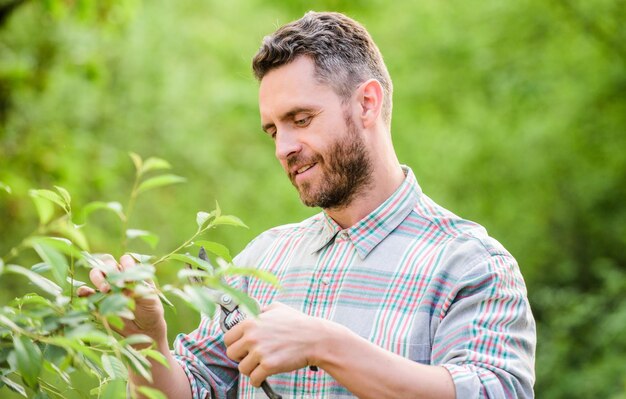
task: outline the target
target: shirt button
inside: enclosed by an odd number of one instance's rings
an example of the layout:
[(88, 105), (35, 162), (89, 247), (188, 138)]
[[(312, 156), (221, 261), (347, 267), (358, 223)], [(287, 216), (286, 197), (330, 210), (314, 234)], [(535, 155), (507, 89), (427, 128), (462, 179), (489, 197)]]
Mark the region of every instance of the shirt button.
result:
[(328, 277), (324, 277), (321, 279), (321, 283), (325, 285), (329, 285), (330, 283), (330, 279)]

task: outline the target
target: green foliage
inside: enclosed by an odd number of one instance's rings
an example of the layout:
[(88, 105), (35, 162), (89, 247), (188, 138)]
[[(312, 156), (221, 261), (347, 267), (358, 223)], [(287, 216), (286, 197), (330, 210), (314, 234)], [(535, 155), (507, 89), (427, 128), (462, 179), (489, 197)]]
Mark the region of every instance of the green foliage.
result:
[[(216, 197), (251, 226), (250, 230), (225, 228), (213, 231), (210, 239), (238, 251), (261, 231), (275, 225), (297, 221), (315, 212), (304, 208), (272, 156), (272, 143), (259, 133), (256, 84), (250, 72), (250, 60), (264, 35), (311, 8), (344, 11), (364, 23), (381, 49), (394, 82), (393, 138), (401, 161), (412, 166), (425, 192), (456, 213), (485, 225), (519, 260), (538, 325), (537, 398), (623, 398), (626, 394), (626, 335), (620, 332), (626, 322), (622, 297), (626, 278), (626, 32), (623, 27), (626, 13), (623, 0), (528, 0), (520, 2), (409, 1), (401, 2), (326, 0), (314, 3), (298, 0), (270, 4), (258, 0), (150, 2), (23, 2), (0, 26), (0, 255), (19, 245), (39, 217), (26, 198), (30, 189), (44, 187), (65, 201), (54, 184), (71, 189), (71, 204), (87, 204), (75, 209), (70, 220), (84, 227), (78, 229), (61, 217), (48, 232), (70, 238), (73, 247), (93, 252), (164, 252), (195, 232), (185, 222), (191, 212), (212, 207)], [(116, 202), (117, 193), (130, 191), (127, 152), (132, 150), (170, 160), (194, 183), (177, 192), (169, 187), (147, 191), (135, 202), (143, 210), (124, 222), (129, 204)], [(7, 301), (23, 294), (24, 271), (5, 264), (0, 289)], [(183, 306), (175, 313), (166, 308), (171, 334), (194, 329), (198, 319)], [(64, 208), (35, 194), (44, 208), (44, 219), (54, 217)], [(180, 272), (174, 268), (156, 267), (158, 280), (171, 281)], [(50, 282), (63, 288), (61, 267), (44, 271)], [(145, 176), (168, 171), (164, 163), (151, 161)], [(41, 261), (36, 251), (21, 252), (35, 264)], [(60, 243), (43, 243), (70, 258)], [(191, 272), (210, 279), (212, 272), (202, 269)], [(81, 233), (88, 237), (89, 249), (79, 245)], [(213, 246), (211, 252), (227, 260), (223, 250)], [(115, 390), (116, 378), (101, 391)], [(197, 214), (200, 221), (210, 218), (208, 212)], [(177, 305), (180, 297), (172, 292), (172, 302)], [(193, 245), (182, 250), (195, 253)]]
[[(70, 192), (59, 186), (55, 186), (56, 191), (43, 189), (29, 190), (39, 216), (39, 225), (36, 232), (27, 237), (0, 259), (0, 280), (17, 274), (23, 277), (42, 292), (22, 295), (0, 308), (0, 386), (24, 396), (65, 398), (68, 393), (75, 390), (71, 378), (72, 373), (89, 373), (97, 379), (96, 387), (90, 390), (90, 394), (105, 397), (121, 397), (125, 395), (129, 368), (148, 380), (152, 380), (150, 359), (167, 366), (165, 357), (154, 349), (152, 338), (142, 335), (119, 336), (114, 332), (123, 328), (122, 318), (133, 320), (136, 299), (156, 292), (166, 305), (173, 306), (163, 293), (147, 283), (155, 279), (156, 265), (176, 263), (198, 266), (201, 270), (181, 268), (176, 281), (164, 287), (164, 291), (177, 296), (192, 309), (209, 314), (215, 312), (215, 297), (206, 287), (227, 292), (250, 312), (258, 311), (249, 297), (227, 286), (225, 276), (250, 275), (276, 284), (275, 278), (264, 273), (233, 266), (229, 251), (225, 246), (212, 241), (196, 240), (212, 229), (225, 224), (244, 226), (237, 217), (222, 214), (219, 207), (211, 212), (199, 212), (197, 216), (197, 230), (189, 239), (168, 254), (157, 256), (133, 254), (139, 263), (133, 268), (118, 270), (106, 263), (96, 254), (89, 252), (88, 237), (84, 232), (88, 222), (76, 226), (72, 220), (73, 210)], [(104, 202), (88, 203), (84, 208), (92, 211), (98, 209), (111, 210), (126, 228), (134, 203), (141, 194), (151, 189), (181, 182), (182, 178), (168, 174), (145, 176), (149, 172), (170, 169), (170, 164), (160, 158), (149, 158), (144, 163), (139, 155), (130, 153), (136, 169), (136, 178), (127, 207), (111, 206)], [(87, 297), (76, 297), (75, 290), (86, 283), (74, 279), (79, 270), (96, 268), (102, 271), (112, 289), (108, 294), (97, 293)], [(207, 244), (208, 251), (216, 255), (219, 268), (215, 268), (208, 261), (186, 254), (177, 253), (194, 245)], [(140, 229), (127, 229), (123, 240), (141, 238), (154, 247), (157, 239), (156, 235)], [(29, 267), (9, 263), (24, 260), (23, 253), (31, 250), (38, 256), (39, 262)], [(138, 391), (148, 398), (164, 398), (163, 393), (142, 386)]]

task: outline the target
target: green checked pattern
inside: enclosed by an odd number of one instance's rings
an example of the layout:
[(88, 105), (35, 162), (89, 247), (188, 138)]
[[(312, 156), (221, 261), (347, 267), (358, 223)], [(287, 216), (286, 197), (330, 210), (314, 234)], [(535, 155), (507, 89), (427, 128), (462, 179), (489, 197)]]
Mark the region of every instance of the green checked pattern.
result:
[[(275, 274), (281, 282), (281, 291), (256, 280), (241, 280), (235, 283), (264, 305), (279, 301), (310, 315), (331, 320), (346, 326), (375, 345), (417, 362), (447, 367), (453, 378), (459, 398), (533, 398), (535, 337), (535, 326), (527, 298), (525, 285), (515, 259), (478, 224), (465, 220), (440, 207), (422, 193), (411, 170), (405, 167), (406, 179), (394, 194), (369, 215), (352, 227), (343, 230), (323, 212), (300, 223), (277, 227), (259, 235), (235, 260), (238, 265), (255, 267)], [(199, 328), (190, 334), (179, 335), (175, 343), (175, 354), (187, 373), (195, 398), (224, 398), (265, 399), (264, 393), (250, 385), (246, 377), (239, 377), (235, 363), (226, 357), (220, 329), (216, 321), (204, 317)], [(267, 382), (285, 398), (351, 398), (355, 397), (323, 370), (303, 369), (270, 377)]]

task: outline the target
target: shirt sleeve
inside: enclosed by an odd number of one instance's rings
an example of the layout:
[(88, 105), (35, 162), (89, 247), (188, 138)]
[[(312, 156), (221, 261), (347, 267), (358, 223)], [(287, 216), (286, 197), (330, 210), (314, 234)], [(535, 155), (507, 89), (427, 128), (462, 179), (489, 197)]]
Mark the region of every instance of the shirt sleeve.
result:
[(179, 334), (175, 340), (173, 353), (175, 358), (183, 368), (189, 380), (193, 399), (229, 399), (237, 397), (237, 390), (239, 373), (237, 367), (237, 363), (226, 357), (226, 350), (223, 340), (223, 335), (217, 318), (210, 318), (203, 315), (199, 327), (194, 331), (188, 334)]
[(449, 305), (442, 316), (433, 343), (432, 364), (441, 365), (449, 371), (455, 384), (457, 398), (533, 398), (534, 360), (536, 339), (535, 324), (528, 301), (524, 282), (516, 262), (509, 254), (497, 254), (482, 260), (462, 274), (448, 300)]

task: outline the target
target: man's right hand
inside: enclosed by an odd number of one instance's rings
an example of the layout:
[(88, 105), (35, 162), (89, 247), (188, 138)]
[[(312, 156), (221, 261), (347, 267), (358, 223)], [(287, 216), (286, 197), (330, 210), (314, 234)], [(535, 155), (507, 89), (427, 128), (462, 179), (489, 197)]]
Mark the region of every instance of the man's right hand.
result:
[[(126, 290), (125, 295), (132, 296), (135, 301), (134, 319), (123, 319), (124, 327), (117, 332), (126, 337), (135, 334), (143, 334), (152, 338), (156, 344), (156, 348), (165, 358), (169, 365), (165, 366), (156, 361), (151, 359), (152, 383), (131, 371), (129, 375), (131, 384), (131, 389), (135, 390), (138, 386), (145, 386), (157, 389), (163, 392), (167, 397), (183, 399), (192, 399), (191, 387), (188, 379), (182, 367), (174, 358), (169, 349), (167, 338), (167, 327), (165, 319), (163, 306), (158, 297), (152, 281), (144, 281), (148, 286), (153, 288), (152, 292), (145, 295), (136, 295), (132, 292)], [(90, 272), (90, 279), (96, 289), (84, 285), (78, 289), (77, 294), (84, 297), (94, 294), (96, 290), (106, 294), (112, 289), (106, 279), (106, 275), (102, 270), (94, 268)], [(118, 264), (111, 255), (106, 255), (100, 258), (107, 265), (120, 271), (135, 267), (136, 263), (130, 255), (123, 255)], [(146, 398), (136, 391), (137, 398)]]
[[(157, 345), (165, 343), (167, 346), (167, 328), (164, 316), (164, 311), (163, 306), (155, 291), (146, 295), (138, 296), (134, 296), (132, 292), (126, 292), (127, 295), (132, 295), (135, 302), (134, 319), (123, 319), (124, 323), (123, 329), (115, 331), (126, 337), (135, 334), (143, 334), (152, 338)], [(101, 270), (94, 268), (89, 273), (90, 279), (96, 289), (86, 286), (79, 287), (77, 294), (82, 297), (91, 295), (98, 291), (105, 293), (109, 292), (111, 288), (106, 279), (105, 273)], [(135, 267), (136, 263), (130, 255), (123, 255), (118, 264), (112, 255), (102, 255), (101, 260), (107, 265), (122, 271)], [(148, 287), (154, 287), (152, 281), (145, 281)]]

